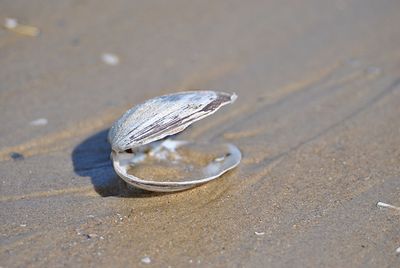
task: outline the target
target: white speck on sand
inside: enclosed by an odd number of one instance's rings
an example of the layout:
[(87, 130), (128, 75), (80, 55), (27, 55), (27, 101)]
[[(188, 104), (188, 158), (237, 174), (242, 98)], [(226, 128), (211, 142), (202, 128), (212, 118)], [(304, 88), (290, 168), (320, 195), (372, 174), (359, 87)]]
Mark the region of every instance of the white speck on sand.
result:
[(20, 227), (26, 227), (28, 225), (24, 224), (20, 224)]
[(255, 235), (260, 236), (262, 236), (266, 233), (264, 232), (259, 232), (255, 231)]
[(107, 64), (113, 66), (114, 66), (118, 65), (120, 61), (118, 56), (114, 54), (110, 53), (103, 53), (101, 57), (102, 61)]
[(396, 250), (396, 254), (400, 254), (400, 248), (399, 246)]
[(13, 18), (5, 18), (4, 27), (8, 29), (13, 29), (17, 27), (18, 23), (17, 19)]
[(48, 124), (48, 120), (45, 118), (40, 118), (35, 120), (34, 120), (29, 123), (30, 125), (35, 126), (43, 126)]
[(142, 263), (149, 264), (151, 263), (151, 261), (150, 257), (146, 256), (142, 258), (141, 261)]

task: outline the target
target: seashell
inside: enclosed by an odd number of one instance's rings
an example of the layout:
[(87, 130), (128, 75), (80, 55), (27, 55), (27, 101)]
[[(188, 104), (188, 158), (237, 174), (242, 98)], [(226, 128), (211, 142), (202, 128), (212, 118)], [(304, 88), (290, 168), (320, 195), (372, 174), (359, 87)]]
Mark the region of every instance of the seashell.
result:
[[(238, 165), (241, 159), (240, 149), (231, 144), (221, 144), (217, 145), (205, 144), (199, 144), (187, 141), (178, 141), (166, 138), (182, 131), (193, 123), (214, 113), (221, 107), (234, 102), (238, 96), (229, 93), (210, 91), (189, 91), (156, 97), (130, 109), (113, 124), (109, 132), (108, 138), (112, 148), (112, 157), (114, 169), (119, 176), (130, 185), (147, 190), (163, 192), (180, 191), (200, 185), (219, 177), (224, 173)], [(142, 179), (135, 173), (144, 174), (148, 177), (157, 177), (150, 179)], [(155, 170), (160, 168), (164, 170), (157, 175)], [(173, 174), (175, 179), (170, 178)], [(151, 174), (146, 175), (146, 171)], [(170, 173), (172, 168), (174, 172)]]

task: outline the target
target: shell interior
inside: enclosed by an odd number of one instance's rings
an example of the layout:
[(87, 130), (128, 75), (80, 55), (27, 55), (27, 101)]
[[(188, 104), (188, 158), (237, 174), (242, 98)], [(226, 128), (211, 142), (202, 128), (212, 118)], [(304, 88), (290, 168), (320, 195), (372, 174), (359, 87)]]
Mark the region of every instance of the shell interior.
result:
[(129, 153), (118, 153), (114, 152), (114, 167), (117, 173), (129, 184), (146, 190), (167, 192), (183, 190), (197, 186), (216, 178), (238, 165), (241, 159), (241, 153), (233, 144), (201, 144), (184, 141), (177, 141), (168, 140), (158, 143), (153, 143), (150, 150), (133, 154)]

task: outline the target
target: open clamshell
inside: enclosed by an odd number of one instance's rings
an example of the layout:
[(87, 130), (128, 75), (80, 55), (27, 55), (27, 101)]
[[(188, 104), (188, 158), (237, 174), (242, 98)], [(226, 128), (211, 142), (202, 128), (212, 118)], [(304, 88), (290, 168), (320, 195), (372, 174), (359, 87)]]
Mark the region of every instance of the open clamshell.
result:
[(198, 144), (186, 141), (178, 141), (164, 138), (182, 131), (193, 123), (216, 112), (220, 107), (234, 102), (236, 98), (235, 94), (211, 91), (188, 91), (158, 97), (149, 100), (130, 109), (119, 119), (111, 127), (108, 138), (112, 148), (112, 157), (114, 169), (119, 176), (129, 184), (146, 190), (164, 192), (179, 191), (194, 187), (219, 177), (224, 173), (238, 165), (241, 159), (241, 154), (238, 148), (231, 144)]

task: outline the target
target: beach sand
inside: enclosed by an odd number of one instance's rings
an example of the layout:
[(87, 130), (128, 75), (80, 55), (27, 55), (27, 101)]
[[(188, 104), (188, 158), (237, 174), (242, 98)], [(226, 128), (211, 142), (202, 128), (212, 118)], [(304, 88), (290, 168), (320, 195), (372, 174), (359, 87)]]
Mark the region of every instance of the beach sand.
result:
[[(37, 36), (4, 28), (0, 28), (0, 199), (0, 267), (140, 267), (394, 267), (400, 265), (400, 225), (398, 209), (376, 207), (378, 201), (400, 207), (400, 2), (364, 0), (344, 1), (140, 1), (1, 1), (0, 18), (17, 18), (19, 23), (36, 27), (41, 31)], [(207, 142), (231, 142), (239, 147), (243, 155), (241, 165), (214, 181), (187, 191), (169, 194), (157, 194), (129, 188), (117, 178), (111, 165), (107, 129), (128, 108), (158, 95), (189, 89), (211, 89), (238, 93), (238, 100), (183, 132), (178, 138)]]

